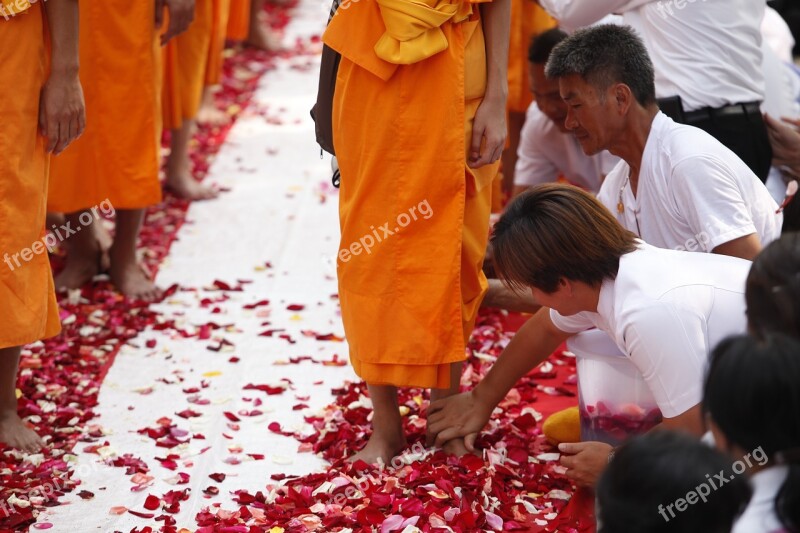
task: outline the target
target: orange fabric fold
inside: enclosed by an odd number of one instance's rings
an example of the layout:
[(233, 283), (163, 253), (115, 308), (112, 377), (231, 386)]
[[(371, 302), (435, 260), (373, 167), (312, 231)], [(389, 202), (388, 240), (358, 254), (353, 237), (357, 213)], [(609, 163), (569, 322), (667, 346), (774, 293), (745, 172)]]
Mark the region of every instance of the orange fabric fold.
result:
[(185, 120), (194, 119), (199, 111), (205, 79), (206, 67), (208, 63), (213, 21), (213, 0), (196, 0), (195, 9), (195, 18), (187, 30), (170, 41), (163, 48), (164, 81), (162, 93), (163, 129), (178, 129), (182, 127)]
[(211, 33), (205, 73), (205, 86), (219, 85), (221, 82), (221, 77), (224, 59), (224, 52), (227, 28), (230, 14), (231, 4), (231, 0), (213, 0)]
[(530, 87), (528, 68), (528, 50), (533, 37), (557, 25), (557, 21), (550, 16), (543, 8), (530, 0), (511, 0), (512, 11), (509, 50), (508, 75), (508, 93), (507, 106), (510, 112), (525, 113), (533, 98)]
[(342, 177), (339, 210), (342, 235), (338, 266), (339, 288), (342, 315), (354, 370), (369, 383), (440, 388), (449, 387), (449, 364), (465, 359), (465, 347), (487, 284), (481, 269), (487, 239), (492, 180), (498, 169), (497, 163), (474, 171), (465, 165), (474, 115), (485, 91), (486, 75), (485, 45), (477, 11), (470, 21), (459, 24), (448, 22), (440, 26), (448, 44), (445, 50), (419, 62), (398, 66), (378, 58), (373, 47), (385, 30), (375, 0), (364, 0), (335, 16), (324, 37), (327, 43), (345, 44), (345, 34), (367, 48), (345, 46), (334, 97), (334, 142)]
[(80, 48), (81, 76), (87, 108), (87, 125), (84, 134), (60, 155), (52, 158), (48, 210), (69, 213), (93, 207), (107, 198), (116, 209), (140, 209), (161, 201), (161, 188), (158, 178), (160, 153), (161, 115), (160, 105), (161, 55), (154, 22), (155, 0), (103, 0), (80, 2)]
[(227, 38), (233, 41), (242, 41), (246, 40), (249, 33), (249, 28), (251, 9), (251, 0), (231, 0), (227, 31)]
[(47, 251), (43, 242), (45, 222), (49, 157), (45, 149), (45, 140), (38, 133), (38, 116), (40, 93), (46, 80), (48, 65), (44, 18), (40, 4), (34, 4), (24, 14), (0, 22), (0, 50), (7, 51), (0, 73), (0, 86), (8, 93), (0, 101), (0, 155), (0, 255), (0, 348), (20, 346), (55, 335), (60, 331), (59, 315)]

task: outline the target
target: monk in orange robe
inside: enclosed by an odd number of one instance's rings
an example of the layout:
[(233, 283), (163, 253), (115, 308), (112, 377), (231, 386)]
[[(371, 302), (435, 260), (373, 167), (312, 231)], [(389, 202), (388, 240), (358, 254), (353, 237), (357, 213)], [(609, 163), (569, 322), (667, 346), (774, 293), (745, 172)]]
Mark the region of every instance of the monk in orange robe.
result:
[(228, 38), (234, 41), (241, 41), (249, 46), (268, 51), (278, 51), (281, 47), (280, 37), (267, 26), (262, 19), (265, 4), (265, 0), (232, 0), (228, 31)]
[(512, 9), (509, 54), (508, 77), (509, 94), (508, 99), (508, 118), (509, 130), (507, 147), (502, 156), (503, 191), (509, 198), (513, 190), (514, 173), (521, 130), (525, 120), (526, 112), (533, 98), (530, 88), (527, 54), (532, 38), (557, 25), (557, 21), (553, 18), (540, 6), (531, 0), (512, 0)]
[(119, 291), (130, 297), (150, 301), (159, 299), (161, 292), (139, 264), (136, 255), (136, 244), (146, 207), (161, 202), (161, 189), (158, 177), (160, 153), (161, 116), (159, 98), (162, 67), (159, 34), (165, 14), (169, 12), (169, 24), (160, 38), (162, 45), (188, 28), (194, 16), (194, 0), (104, 0), (80, 2), (80, 49), (81, 79), (87, 100), (87, 128), (82, 138), (52, 162), (51, 185), (48, 197), (48, 210), (65, 213), (65, 221), (74, 231), (65, 243), (67, 252), (66, 266), (56, 279), (56, 289), (75, 289), (90, 281), (99, 272), (102, 254), (91, 208), (103, 203), (111, 205), (116, 214), (115, 236), (110, 249), (110, 279)]
[[(334, 145), (341, 174), (340, 205), (341, 244), (338, 259), (339, 295), (351, 362), (357, 374), (367, 382), (374, 409), (373, 432), (367, 445), (352, 458), (386, 463), (406, 445), (397, 398), (397, 387), (427, 387), (433, 400), (458, 392), (465, 350), (487, 282), (481, 270), (487, 240), (492, 181), (497, 172), (506, 134), (507, 46), (510, 0), (498, 0), (488, 3), (392, 0), (343, 1), (322, 38), (326, 44), (341, 53), (333, 111)], [(444, 449), (458, 455), (466, 452), (463, 440), (449, 442)]]
[(196, 0), (194, 20), (186, 31), (169, 42), (164, 48), (164, 79), (162, 95), (163, 127), (171, 132), (170, 142), (171, 148), (166, 167), (166, 184), (177, 196), (190, 200), (203, 200), (215, 198), (218, 194), (213, 188), (203, 185), (192, 177), (189, 151), (189, 145), (196, 129), (196, 120), (203, 93), (206, 69), (211, 41), (213, 20), (213, 0)]
[(198, 123), (205, 124), (221, 125), (228, 122), (229, 118), (227, 114), (216, 107), (214, 101), (214, 96), (221, 83), (226, 35), (229, 20), (231, 5), (231, 0), (212, 0), (212, 24), (208, 58), (205, 71), (205, 84), (200, 109), (197, 116)]
[(7, 93), (0, 100), (0, 187), (0, 250), (4, 255), (0, 270), (0, 443), (29, 452), (37, 451), (42, 445), (42, 439), (24, 424), (17, 413), (16, 380), (22, 346), (57, 334), (61, 330), (47, 250), (54, 242), (45, 235), (44, 227), (50, 153), (59, 153), (83, 132), (85, 125), (84, 100), (78, 77), (78, 5), (76, 0), (51, 0), (35, 3), (0, 0), (0, 50), (5, 51), (0, 76), (0, 85)]

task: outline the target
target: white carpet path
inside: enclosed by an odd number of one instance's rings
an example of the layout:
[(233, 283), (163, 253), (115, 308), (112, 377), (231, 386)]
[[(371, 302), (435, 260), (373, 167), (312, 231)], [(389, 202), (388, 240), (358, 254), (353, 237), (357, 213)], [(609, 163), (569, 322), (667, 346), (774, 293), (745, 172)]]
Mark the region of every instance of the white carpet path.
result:
[[(85, 453), (86, 443), (76, 445), (76, 476), (94, 497), (85, 501), (72, 492), (62, 499), (68, 504), (45, 511), (37, 521), (53, 523), (52, 532), (125, 531), (158, 523), (129, 514), (115, 515), (109, 510), (120, 505), (141, 512), (148, 493), (160, 496), (170, 490), (191, 489), (191, 500), (182, 503), (176, 526), (194, 530), (196, 512), (216, 501), (231, 510), (238, 508), (230, 499), (232, 489), (263, 490), (272, 473), (305, 474), (325, 468), (323, 462), (310, 453), (298, 454), (296, 440), (269, 432), (267, 425), (275, 420), (288, 430), (304, 427), (303, 410), (291, 410), (294, 405), (305, 402), (313, 412), (331, 402), (330, 390), (355, 377), (349, 366), (326, 366), (309, 363), (274, 365), (295, 356), (309, 355), (318, 360), (330, 360), (336, 354), (347, 361), (346, 343), (318, 341), (301, 333), (304, 329), (343, 336), (337, 303), (334, 258), (338, 244), (337, 196), (329, 188), (329, 157), (321, 161), (308, 112), (316, 92), (318, 58), (309, 56), (281, 60), (278, 68), (263, 76), (254, 101), (284, 122), (274, 125), (255, 113), (246, 113), (237, 122), (205, 180), (232, 189), (217, 200), (191, 205), (187, 221), (156, 279), (164, 288), (174, 283), (191, 288), (210, 287), (216, 279), (235, 286), (238, 280), (253, 280), (240, 292), (226, 292), (230, 300), (201, 307), (201, 299), (222, 297), (222, 291), (179, 292), (158, 307), (166, 318), (177, 318), (188, 331), (210, 322), (234, 327), (215, 331), (211, 340), (176, 337), (174, 332), (146, 331), (120, 352), (99, 394), (98, 420), (109, 446), (100, 452), (108, 456), (130, 453), (142, 459), (150, 468), (153, 484), (138, 493), (124, 469), (105, 466), (97, 453)], [(326, 21), (326, 8), (311, 0), (301, 2), (286, 32), (286, 43), (320, 33)], [(154, 427), (160, 417), (169, 417), (180, 428), (206, 436), (171, 450), (157, 447), (152, 439), (136, 433), (139, 428)], [(295, 389), (273, 397), (257, 390), (242, 390), (246, 384), (278, 384), (283, 377), (292, 380)], [(223, 413), (256, 410), (264, 414), (242, 418), (236, 431)], [(183, 389), (201, 386), (201, 380), (209, 385), (198, 393), (209, 404), (192, 404)], [(155, 458), (179, 452), (178, 469), (168, 471)], [(283, 328), (297, 343), (277, 337), (258, 336), (263, 330)], [(190, 407), (203, 416), (184, 420), (174, 414)], [(173, 485), (178, 471), (191, 475), (188, 485)], [(217, 352), (206, 348), (218, 345), (221, 337), (234, 344)], [(267, 299), (271, 304), (246, 311), (242, 306)], [(219, 487), (219, 495), (210, 498), (202, 493), (209, 485)], [(208, 477), (214, 472), (228, 475), (221, 484)], [(288, 304), (306, 305), (303, 311), (286, 310)], [(250, 460), (247, 454), (265, 454), (264, 460)], [(148, 339), (156, 342), (154, 348), (146, 348)], [(264, 403), (259, 408), (254, 405), (256, 397)]]

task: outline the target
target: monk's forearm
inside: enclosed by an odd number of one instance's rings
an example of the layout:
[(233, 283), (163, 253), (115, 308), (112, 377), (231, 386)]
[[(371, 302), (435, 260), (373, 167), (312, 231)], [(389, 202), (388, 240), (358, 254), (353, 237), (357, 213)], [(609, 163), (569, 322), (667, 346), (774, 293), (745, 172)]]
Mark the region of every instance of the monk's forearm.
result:
[(545, 360), (570, 335), (555, 328), (550, 319), (550, 310), (542, 307), (536, 314), (523, 325), (500, 356), (488, 374), (476, 387), (473, 392), (475, 396), (482, 404), (493, 407), (500, 403), (521, 378)]
[[(45, 0), (44, 5), (46, 10), (51, 37), (51, 71), (53, 75), (74, 76), (78, 74), (79, 66), (79, 15), (78, 0)], [(97, 0), (84, 0), (88, 1), (99, 1)]]
[(481, 14), (486, 46), (487, 76), (487, 86), (484, 99), (495, 99), (501, 101), (504, 106), (508, 93), (508, 58), (510, 27), (511, 0), (493, 0), (489, 3), (481, 4)]

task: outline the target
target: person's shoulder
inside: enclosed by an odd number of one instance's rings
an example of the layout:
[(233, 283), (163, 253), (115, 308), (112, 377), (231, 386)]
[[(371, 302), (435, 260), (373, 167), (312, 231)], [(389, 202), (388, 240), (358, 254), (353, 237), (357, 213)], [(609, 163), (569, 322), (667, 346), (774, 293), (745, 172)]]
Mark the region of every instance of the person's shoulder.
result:
[(526, 113), (526, 118), (525, 127), (534, 135), (538, 138), (549, 138), (553, 135), (561, 135), (561, 133), (548, 117), (540, 110), (536, 102), (532, 102), (529, 107)]

